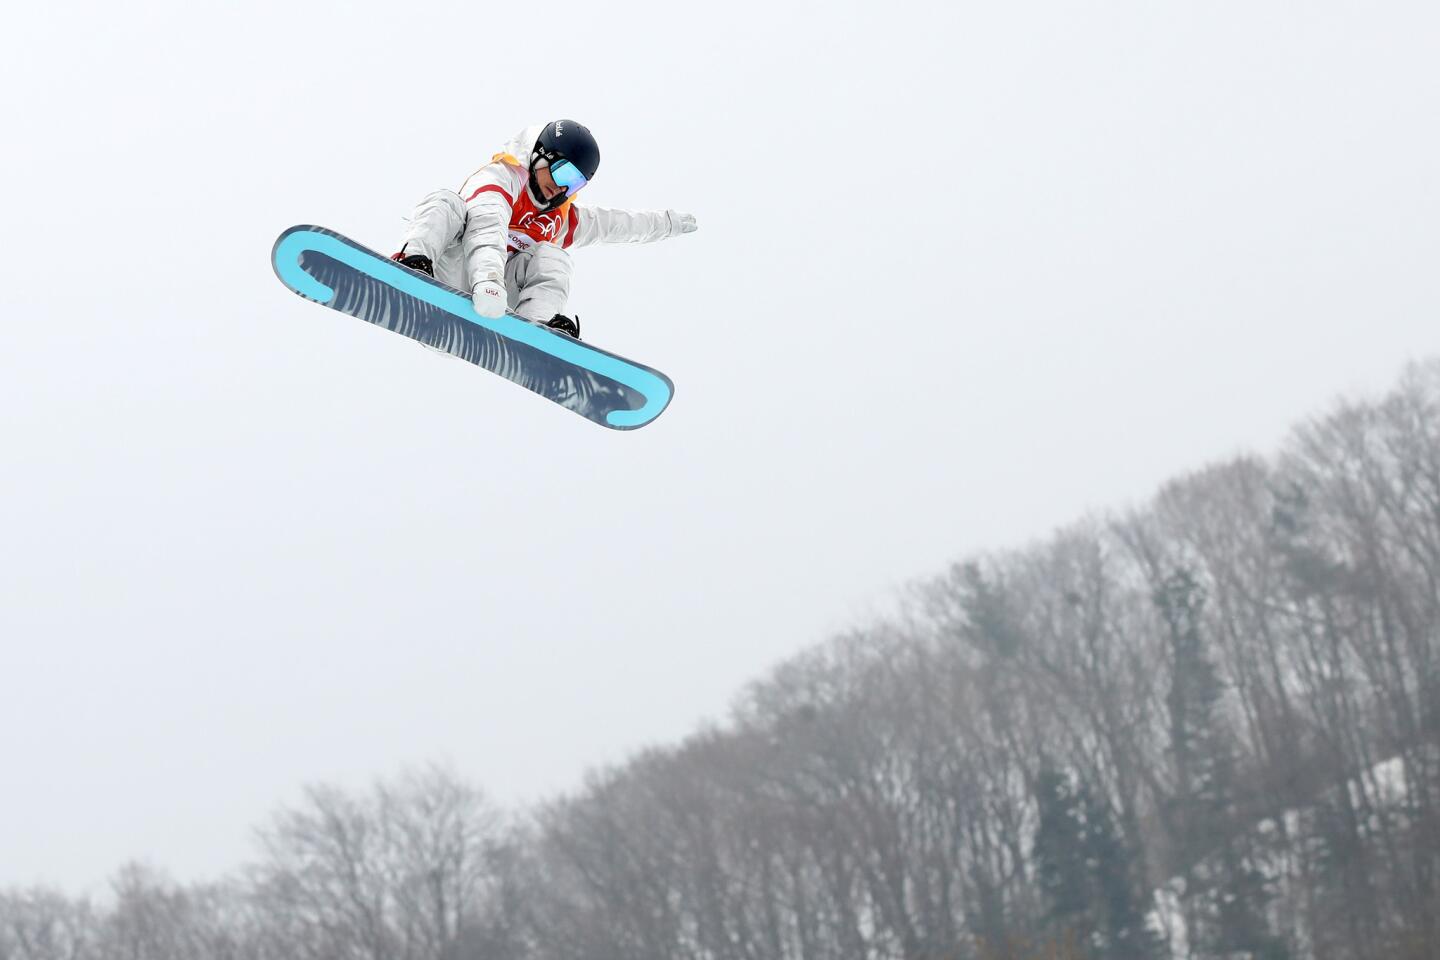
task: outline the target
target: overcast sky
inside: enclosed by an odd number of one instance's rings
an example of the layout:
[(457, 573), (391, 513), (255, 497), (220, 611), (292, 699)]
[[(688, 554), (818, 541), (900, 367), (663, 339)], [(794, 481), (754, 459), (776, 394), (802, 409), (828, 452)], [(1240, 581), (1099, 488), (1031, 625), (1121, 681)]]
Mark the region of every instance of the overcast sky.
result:
[[(1086, 513), (1140, 502), (1171, 475), (1241, 451), (1272, 452), (1290, 425), (1344, 393), (1376, 392), (1440, 343), (1440, 7), (1432, 2), (626, 3), (151, 2), (18, 4), (0, 26), (0, 188), (8, 237), (0, 285), (0, 881), (93, 890), (126, 858), (144, 858), (187, 880), (218, 876), (250, 855), (252, 827), (314, 780), (354, 786), (438, 759), (515, 805), (578, 786), (586, 769), (685, 735), (781, 658), (887, 610), (901, 585), (974, 551), (1020, 545)], [(608, 432), (483, 371), (294, 297), (271, 274), (270, 245), (292, 223), (321, 223), (389, 253), (415, 200), (461, 181), (522, 126), (560, 117), (584, 121), (600, 140), (604, 163), (582, 202), (694, 212), (700, 232), (656, 245), (580, 250), (572, 299), (588, 340), (666, 371), (678, 392), (662, 418), (637, 433)]]

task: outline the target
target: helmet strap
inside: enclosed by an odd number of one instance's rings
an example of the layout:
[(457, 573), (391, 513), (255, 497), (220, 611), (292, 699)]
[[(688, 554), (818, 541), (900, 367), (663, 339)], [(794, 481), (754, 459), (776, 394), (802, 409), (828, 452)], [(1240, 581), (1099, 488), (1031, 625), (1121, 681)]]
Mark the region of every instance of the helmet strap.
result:
[(531, 202), (542, 212), (550, 212), (558, 208), (568, 199), (567, 194), (563, 192), (551, 201), (543, 200), (543, 195), (536, 172), (536, 164), (543, 159), (549, 164), (553, 164), (559, 155), (544, 149), (542, 145), (537, 142), (532, 152), (529, 168), (529, 187)]

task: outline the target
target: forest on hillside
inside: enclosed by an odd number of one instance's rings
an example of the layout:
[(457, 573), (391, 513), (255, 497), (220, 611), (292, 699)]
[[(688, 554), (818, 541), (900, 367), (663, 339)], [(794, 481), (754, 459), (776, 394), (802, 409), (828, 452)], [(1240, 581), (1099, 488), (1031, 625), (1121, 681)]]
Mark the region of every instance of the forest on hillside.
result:
[(253, 860), (213, 883), (180, 884), (142, 861), (121, 867), (98, 898), (43, 888), (0, 889), (0, 960), (1075, 960), (1418, 960), (1440, 956), (1440, 542), (1440, 362), (1414, 366), (1386, 397), (1341, 403), (1297, 428), (1273, 457), (1243, 456), (1173, 480), (1142, 508), (1083, 520), (1034, 546), (967, 558), (913, 588), (899, 618), (854, 629), (794, 658), (744, 691), (725, 722), (592, 775), (577, 790), (531, 809), (503, 810), (487, 799), (483, 781), (444, 767), (413, 769), (358, 792), (320, 785), (258, 827)]

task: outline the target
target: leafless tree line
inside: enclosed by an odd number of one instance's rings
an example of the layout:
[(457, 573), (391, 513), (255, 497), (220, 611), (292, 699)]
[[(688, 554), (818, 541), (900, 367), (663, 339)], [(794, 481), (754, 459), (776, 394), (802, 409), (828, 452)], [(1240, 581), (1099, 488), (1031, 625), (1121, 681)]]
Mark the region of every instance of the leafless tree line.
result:
[(574, 794), (503, 818), (477, 789), (443, 769), (410, 774), (359, 795), (321, 787), (262, 827), (256, 863), (215, 885), (179, 885), (142, 866), (122, 869), (107, 896), (91, 901), (42, 890), (0, 891), (0, 960), (123, 958), (366, 960), (1157, 960), (1172, 957), (1238, 960), (1418, 960), (1440, 955), (1440, 365), (1417, 367), (1382, 401), (1346, 404), (1300, 427), (1273, 462), (1244, 457), (1171, 482), (1143, 511), (1085, 521), (1030, 549), (968, 559), (917, 588), (904, 619), (855, 631), (794, 659), (745, 691), (728, 723), (593, 776)]

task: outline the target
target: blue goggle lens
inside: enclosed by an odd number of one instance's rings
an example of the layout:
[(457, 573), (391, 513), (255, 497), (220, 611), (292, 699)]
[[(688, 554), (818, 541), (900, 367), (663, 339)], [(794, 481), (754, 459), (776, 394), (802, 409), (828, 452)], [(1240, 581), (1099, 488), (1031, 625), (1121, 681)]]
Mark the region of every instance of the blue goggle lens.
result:
[(551, 175), (557, 185), (565, 188), (567, 196), (572, 196), (587, 184), (587, 179), (574, 164), (567, 160), (562, 160), (550, 167)]

